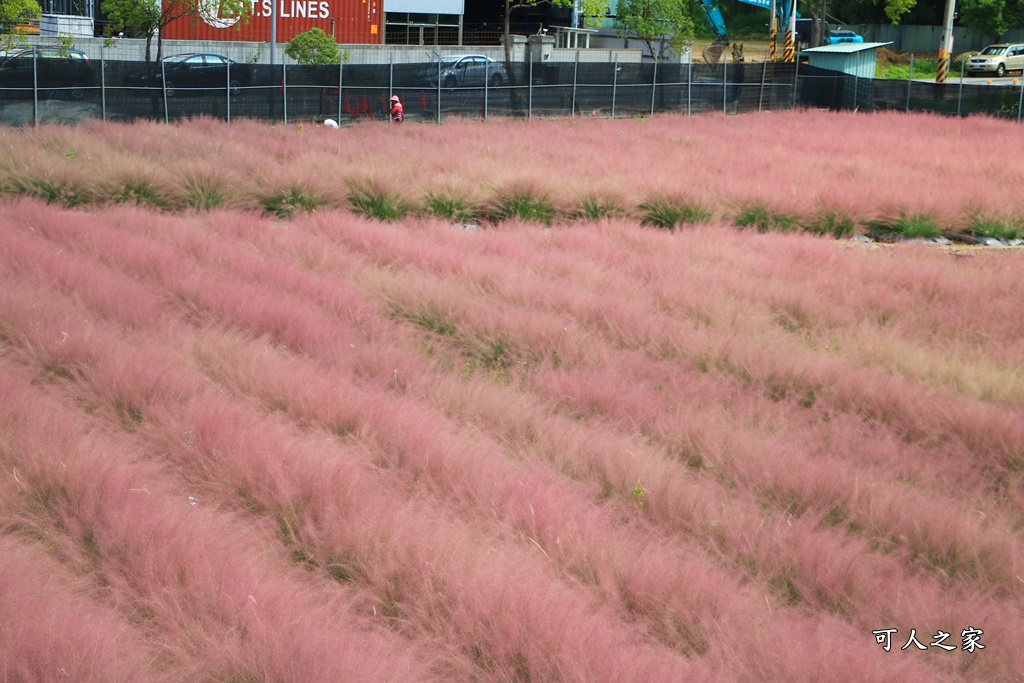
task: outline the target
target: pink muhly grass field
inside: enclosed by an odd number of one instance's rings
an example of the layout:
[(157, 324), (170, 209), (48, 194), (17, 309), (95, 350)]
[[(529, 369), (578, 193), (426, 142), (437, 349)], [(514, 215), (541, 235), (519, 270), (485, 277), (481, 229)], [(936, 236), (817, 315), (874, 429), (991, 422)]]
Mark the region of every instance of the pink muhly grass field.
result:
[[(1011, 681), (1023, 670), (1024, 380), (1023, 258), (1019, 249), (877, 245), (729, 227), (755, 210), (806, 222), (826, 209), (866, 223), (920, 214), (959, 231), (981, 214), (1019, 221), (1024, 208), (1008, 189), (1023, 179), (1011, 163), (982, 184), (981, 171), (1022, 143), (1003, 121), (792, 111), (769, 116), (553, 121), (453, 121), (441, 126), (355, 126), (342, 132), (255, 123), (57, 127), (2, 132), (0, 188), (0, 453), (0, 680), (505, 681)], [(355, 215), (351, 191), (401, 195), (415, 209), (401, 220), (382, 222)], [(659, 201), (706, 208), (710, 220), (665, 230), (644, 226), (641, 206)], [(515, 199), (534, 203), (538, 223), (518, 217), (464, 226)], [(441, 197), (467, 213), (431, 218), (428, 203)], [(896, 628), (887, 652), (872, 632)], [(983, 630), (972, 653), (964, 629)], [(932, 646), (941, 630), (954, 651)], [(912, 628), (927, 651), (906, 645)]]

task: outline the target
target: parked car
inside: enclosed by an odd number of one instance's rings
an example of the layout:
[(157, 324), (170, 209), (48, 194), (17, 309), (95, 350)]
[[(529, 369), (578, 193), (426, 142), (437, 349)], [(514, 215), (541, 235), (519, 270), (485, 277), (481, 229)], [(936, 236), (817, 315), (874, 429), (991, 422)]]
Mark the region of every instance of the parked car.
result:
[(427, 87), (437, 87), (439, 75), (441, 84), (444, 88), (469, 87), (482, 87), (486, 85), (492, 87), (499, 87), (509, 82), (508, 74), (503, 64), (483, 55), (455, 55), (442, 57), (420, 73), (418, 80)]
[(96, 80), (93, 68), (85, 53), (78, 50), (41, 46), (35, 46), (0, 54), (0, 94), (11, 99), (31, 98), (33, 86), (46, 91), (46, 96), (55, 99), (81, 100), (90, 89), (96, 87)]
[[(151, 88), (166, 88), (167, 95), (171, 97), (177, 94), (187, 94), (200, 95), (208, 93), (222, 93), (229, 86), (233, 95), (239, 94), (241, 88), (250, 85), (251, 70), (226, 56), (210, 53), (183, 53), (163, 58), (162, 69), (156, 65), (146, 74), (141, 74), (132, 79), (133, 85)], [(228, 69), (231, 64), (230, 83)]]
[(1006, 72), (1024, 69), (1024, 44), (994, 44), (983, 49), (977, 56), (969, 58), (967, 68), (969, 75), (978, 75), (992, 73), (998, 77), (1004, 76)]
[(851, 30), (847, 29), (838, 29), (829, 31), (829, 44), (833, 45), (845, 43), (864, 43), (863, 37)]

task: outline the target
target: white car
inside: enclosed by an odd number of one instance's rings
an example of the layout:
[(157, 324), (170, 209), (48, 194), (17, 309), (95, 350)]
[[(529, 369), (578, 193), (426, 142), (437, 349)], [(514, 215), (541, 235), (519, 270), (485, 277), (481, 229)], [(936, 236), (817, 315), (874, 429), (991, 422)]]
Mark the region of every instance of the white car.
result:
[(429, 87), (437, 87), (439, 75), (442, 86), (446, 88), (467, 87), (499, 87), (508, 83), (508, 75), (503, 64), (483, 55), (455, 55), (441, 57), (439, 61), (421, 72), (418, 80)]
[(967, 68), (969, 75), (977, 75), (990, 73), (1002, 78), (1008, 71), (1015, 71), (1024, 69), (1024, 44), (995, 44), (987, 47), (976, 56), (969, 58)]

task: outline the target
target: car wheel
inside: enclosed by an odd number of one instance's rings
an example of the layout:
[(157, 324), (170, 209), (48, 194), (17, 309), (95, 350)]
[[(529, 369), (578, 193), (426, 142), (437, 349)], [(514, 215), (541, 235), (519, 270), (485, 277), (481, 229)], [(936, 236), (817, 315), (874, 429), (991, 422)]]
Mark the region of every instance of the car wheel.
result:
[(444, 78), (443, 84), (445, 88), (452, 88), (456, 87), (456, 80), (454, 76), (449, 75)]
[(490, 79), (489, 86), (493, 88), (502, 86), (502, 77), (498, 74), (494, 74)]
[(997, 66), (996, 71), (996, 76), (999, 77), (1003, 77), (1006, 72), (1005, 65), (1001, 63)]
[(230, 94), (234, 96), (239, 96), (241, 89), (241, 82), (237, 79), (231, 79), (229, 86), (230, 90)]
[(175, 96), (174, 84), (170, 81), (165, 82), (165, 91), (167, 97), (171, 97)]
[(81, 88), (75, 88), (68, 91), (68, 95), (71, 100), (77, 101), (83, 99), (85, 92), (85, 90)]

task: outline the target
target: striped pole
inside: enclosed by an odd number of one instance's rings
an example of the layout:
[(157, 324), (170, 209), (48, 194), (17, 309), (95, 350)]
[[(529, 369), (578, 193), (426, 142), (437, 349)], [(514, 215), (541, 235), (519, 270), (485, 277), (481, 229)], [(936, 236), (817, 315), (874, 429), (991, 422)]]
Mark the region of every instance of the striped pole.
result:
[(951, 55), (951, 51), (947, 50), (944, 45), (939, 48), (936, 83), (945, 83), (949, 70)]
[(771, 26), (769, 36), (769, 54), (768, 59), (771, 63), (776, 61), (777, 39), (777, 18), (773, 15), (771, 22)]
[(784, 53), (784, 62), (791, 63), (796, 61), (795, 50), (796, 28), (796, 2), (792, 2), (789, 15)]
[(938, 63), (936, 79), (936, 83), (940, 84), (945, 83), (948, 73), (953, 46), (953, 25), (955, 17), (955, 10), (956, 0), (946, 0), (943, 29), (938, 52)]

